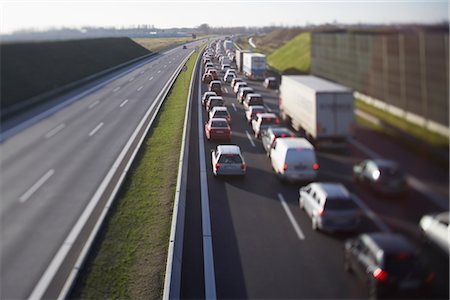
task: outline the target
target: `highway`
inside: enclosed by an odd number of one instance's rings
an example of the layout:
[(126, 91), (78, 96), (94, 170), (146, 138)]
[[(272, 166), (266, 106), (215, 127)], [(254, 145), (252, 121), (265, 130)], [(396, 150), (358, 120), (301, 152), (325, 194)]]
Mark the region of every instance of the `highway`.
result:
[(75, 262), (82, 247), (72, 234), (81, 232), (80, 220), (86, 220), (94, 198), (99, 199), (99, 191), (105, 183), (105, 179), (132, 135), (148, 111), (152, 117), (155, 113), (161, 91), (175, 71), (199, 42), (194, 42), (184, 49), (180, 46), (128, 67), (112, 78), (104, 79), (93, 87), (89, 86), (70, 93), (70, 97), (61, 101), (71, 102), (48, 114), (41, 112), (40, 120), (30, 124), (19, 123), (9, 129), (12, 134), (0, 144), (1, 204), (0, 212), (1, 228), (1, 299), (22, 299), (30, 297), (56, 298), (66, 279), (71, 267), (62, 263), (68, 243), (73, 243), (77, 251), (68, 252), (67, 257)]
[[(345, 272), (343, 265), (343, 242), (358, 233), (329, 234), (313, 231), (309, 217), (298, 207), (298, 194), (299, 184), (283, 184), (275, 176), (260, 140), (254, 138), (251, 126), (246, 123), (243, 106), (239, 104), (229, 84), (222, 82), (225, 103), (231, 115), (232, 143), (240, 147), (247, 164), (247, 175), (243, 178), (215, 178), (211, 172), (211, 152), (220, 142), (207, 142), (202, 125), (207, 119), (207, 115), (200, 102), (201, 95), (207, 90), (207, 85), (200, 82), (203, 66), (197, 75), (192, 110), (186, 208), (185, 232), (183, 254), (181, 297), (186, 299), (203, 298), (215, 293), (218, 298), (294, 298), (298, 299), (331, 298), (367, 298), (367, 290), (355, 277)], [(448, 210), (448, 185), (449, 175), (445, 169), (431, 164), (412, 152), (407, 151), (381, 134), (358, 125), (354, 138), (349, 141), (347, 149), (340, 151), (321, 149), (317, 150), (320, 168), (318, 181), (340, 181), (356, 196), (357, 202), (365, 216), (358, 232), (389, 231), (401, 232), (415, 239), (418, 233), (418, 221), (424, 213)], [(406, 199), (395, 199), (376, 196), (355, 185), (352, 180), (352, 164), (371, 157), (385, 157), (398, 161), (408, 175), (411, 191)], [(435, 287), (429, 298), (448, 298), (448, 269), (444, 263), (431, 260), (438, 274)], [(247, 81), (256, 92), (262, 94), (266, 105), (276, 113), (278, 98), (276, 91), (264, 89), (261, 82)], [(211, 232), (205, 231), (205, 220), (209, 222)], [(212, 241), (212, 248), (205, 247), (205, 241)]]

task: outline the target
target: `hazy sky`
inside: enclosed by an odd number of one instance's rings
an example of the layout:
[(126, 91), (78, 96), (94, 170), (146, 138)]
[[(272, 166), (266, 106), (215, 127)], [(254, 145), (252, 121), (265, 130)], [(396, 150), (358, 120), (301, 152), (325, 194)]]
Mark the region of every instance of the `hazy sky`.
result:
[(130, 26), (140, 24), (150, 24), (160, 28), (177, 27), (194, 27), (206, 22), (212, 26), (247, 26), (319, 24), (328, 22), (353, 23), (402, 23), (407, 22), (430, 23), (448, 21), (449, 9), (449, 4), (448, 0), (410, 1), (373, 1), (364, 1), (360, 0), (346, 1), (333, 0), (325, 1), (301, 1), (297, 0), (285, 1), (269, 1), (265, 0), (253, 1), (238, 0), (220, 1), (188, 1), (88, 1), (84, 0), (74, 1), (61, 0), (57, 1), (42, 1), (0, 0), (1, 9), (0, 24), (2, 33), (8, 33), (15, 30), (32, 28), (41, 30), (52, 27), (111, 26)]

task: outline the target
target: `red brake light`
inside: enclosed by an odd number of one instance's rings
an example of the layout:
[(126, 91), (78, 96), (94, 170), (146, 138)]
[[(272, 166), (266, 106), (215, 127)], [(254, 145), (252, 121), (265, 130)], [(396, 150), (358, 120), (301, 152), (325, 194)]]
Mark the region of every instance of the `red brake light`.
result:
[(215, 164), (216, 169), (219, 169), (220, 168), (220, 164), (218, 163)]
[(283, 165), (283, 170), (286, 170), (288, 166), (286, 163)]
[(430, 283), (434, 281), (435, 277), (436, 274), (433, 272), (429, 272), (431, 273), (428, 273), (426, 278), (425, 281), (426, 283)]
[(246, 169), (246, 166), (243, 162), (241, 165), (241, 169), (244, 170)]
[(324, 208), (321, 208), (318, 213), (319, 213), (319, 216), (323, 216), (324, 212)]
[(316, 170), (320, 169), (319, 168), (319, 165), (316, 163), (313, 164), (313, 169)]
[(379, 268), (378, 268), (374, 270), (373, 275), (376, 280), (380, 282), (384, 282), (387, 281), (388, 277), (388, 273)]
[(269, 117), (266, 119), (269, 121), (271, 121), (271, 118)]
[(282, 132), (281, 137), (285, 137), (287, 135), (283, 133)]
[(275, 120), (276, 125), (277, 124), (279, 124), (279, 121), (277, 117)]

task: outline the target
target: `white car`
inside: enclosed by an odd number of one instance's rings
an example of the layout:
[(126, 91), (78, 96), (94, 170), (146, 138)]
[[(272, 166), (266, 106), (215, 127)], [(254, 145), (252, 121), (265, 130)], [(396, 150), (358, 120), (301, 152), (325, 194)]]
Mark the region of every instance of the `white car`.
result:
[(222, 64), (221, 68), (222, 72), (226, 72), (230, 67), (230, 65), (228, 64)]
[(228, 73), (224, 75), (223, 80), (228, 83), (229, 83), (234, 79), (236, 75), (233, 73)]
[(251, 106), (246, 110), (245, 111), (245, 115), (248, 122), (249, 124), (254, 119), (256, 119), (257, 114), (263, 113), (267, 113), (267, 111), (265, 107), (260, 105), (253, 105), (255, 106)]
[(246, 87), (249, 85), (245, 82), (239, 82), (235, 84), (234, 87), (234, 93), (236, 94), (238, 93), (240, 88), (242, 87)]
[(227, 75), (231, 73), (233, 73), (236, 77), (236, 71), (237, 70), (233, 69), (230, 68), (226, 70), (225, 75)]
[(235, 145), (218, 145), (216, 150), (211, 150), (212, 171), (215, 176), (222, 175), (238, 175), (242, 176), (246, 174), (246, 165), (243, 157), (240, 150), (239, 146)]
[(271, 126), (278, 126), (279, 124), (279, 120), (277, 116), (273, 113), (262, 113), (257, 115), (256, 119), (252, 119), (252, 128), (254, 132), (255, 137), (258, 138), (260, 137), (262, 131), (266, 129)]
[(312, 221), (312, 228), (315, 230), (319, 229), (332, 232), (346, 230), (356, 230), (361, 222), (361, 212), (358, 206), (349, 192), (341, 183), (312, 183), (299, 189), (299, 207), (305, 211)]
[(209, 119), (216, 118), (224, 118), (229, 122), (227, 123), (231, 124), (231, 117), (226, 107), (218, 106), (216, 106), (212, 108), (209, 113)]
[(209, 68), (214, 68), (214, 66), (212, 62), (207, 62), (204, 67), (206, 68), (204, 69)]
[(450, 231), (449, 228), (449, 211), (437, 214), (432, 214), (424, 215), (419, 222), (422, 236), (442, 250), (448, 254), (449, 254), (450, 243), (449, 238)]

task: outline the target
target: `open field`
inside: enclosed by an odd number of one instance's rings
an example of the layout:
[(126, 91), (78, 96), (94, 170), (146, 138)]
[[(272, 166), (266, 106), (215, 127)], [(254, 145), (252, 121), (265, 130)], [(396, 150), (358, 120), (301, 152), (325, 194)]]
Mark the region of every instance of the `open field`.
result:
[(96, 299), (103, 298), (128, 299), (158, 298), (162, 296), (164, 281), (169, 235), (177, 176), (178, 161), (180, 152), (182, 133), (188, 88), (197, 54), (195, 53), (187, 63), (188, 71), (181, 73), (177, 79), (137, 157), (133, 168), (126, 179), (120, 195), (107, 219), (83, 271), (70, 298)]
[(158, 52), (170, 47), (180, 45), (193, 40), (191, 37), (175, 37), (173, 38), (138, 38), (132, 39), (136, 42), (149, 50), (153, 52)]

